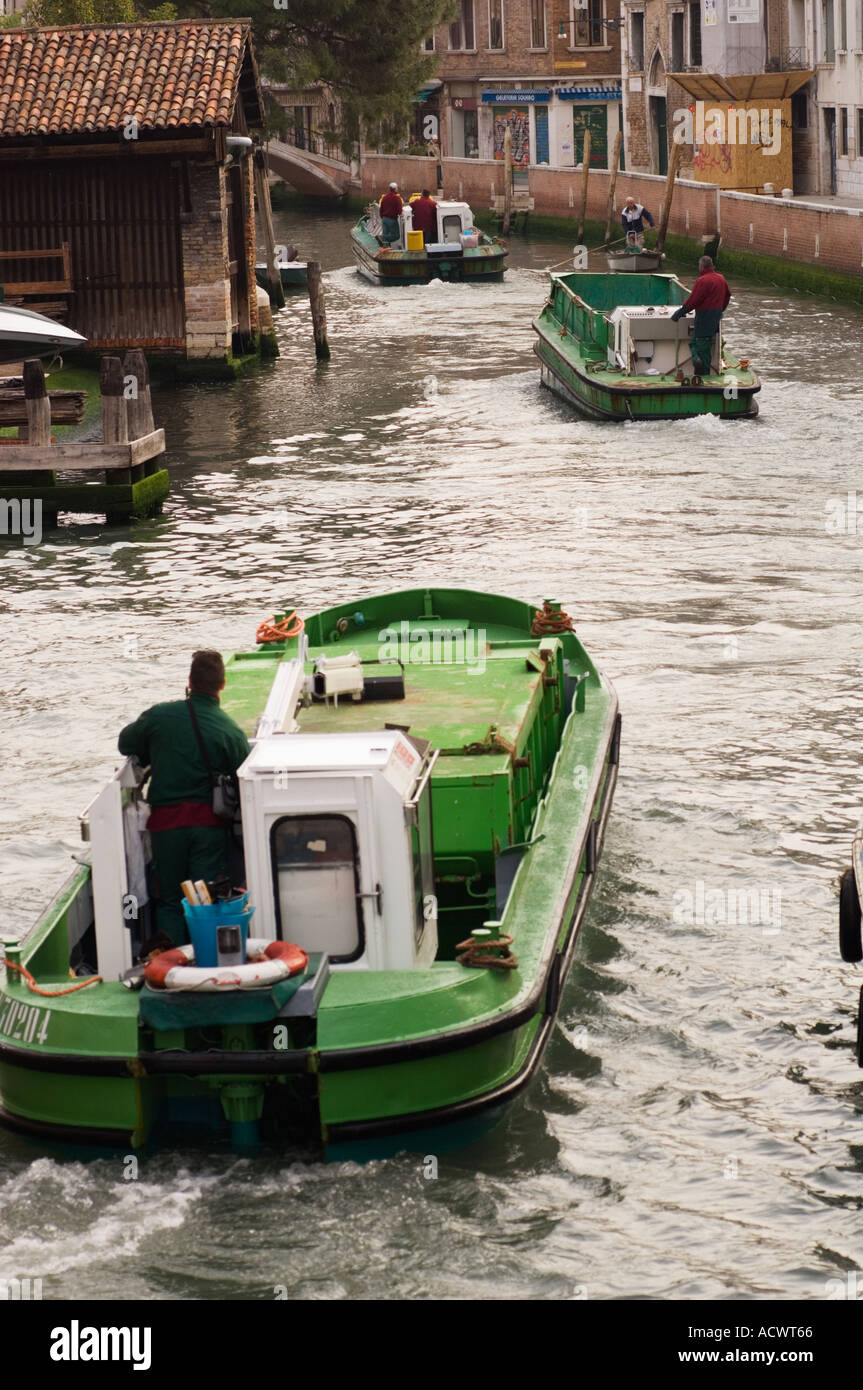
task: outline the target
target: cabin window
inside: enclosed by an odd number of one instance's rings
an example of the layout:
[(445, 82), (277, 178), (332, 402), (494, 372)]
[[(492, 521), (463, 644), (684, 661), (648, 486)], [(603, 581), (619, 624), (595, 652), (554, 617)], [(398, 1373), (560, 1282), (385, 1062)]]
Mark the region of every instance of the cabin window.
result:
[(452, 214), (444, 216), (442, 220), (443, 240), (446, 243), (459, 243), (462, 230), (461, 219), (459, 215)]
[(631, 70), (641, 72), (644, 67), (644, 12), (633, 12), (630, 17), (630, 40), (629, 65)]
[(359, 868), (355, 828), (347, 816), (292, 815), (280, 817), (271, 828), (271, 844), (276, 912), (279, 934), (282, 939), (294, 941), (308, 951), (324, 951), (336, 963), (356, 959), (364, 949), (363, 919), (359, 894)]

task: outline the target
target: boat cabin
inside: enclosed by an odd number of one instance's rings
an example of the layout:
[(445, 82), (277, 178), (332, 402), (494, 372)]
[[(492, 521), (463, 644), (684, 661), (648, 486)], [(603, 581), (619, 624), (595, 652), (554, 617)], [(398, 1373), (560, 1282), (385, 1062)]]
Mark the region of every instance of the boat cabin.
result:
[[(472, 211), (466, 202), (447, 200), (439, 200), (437, 204), (437, 242), (425, 242), (425, 250), (430, 255), (437, 253), (450, 255), (467, 247), (475, 247), (478, 243), (478, 234), (475, 228)], [(413, 230), (413, 216), (410, 203), (405, 203), (400, 216), (401, 228), (400, 245), (404, 247), (408, 245), (407, 233)]]
[(432, 964), (437, 951), (429, 780), (433, 763), (398, 730), (374, 732), (276, 735), (258, 740), (239, 772), (248, 888), (256, 906), (255, 935), (292, 941), (309, 951), (325, 951), (332, 966), (378, 969), (409, 969)]
[[(681, 369), (686, 376), (692, 373), (691, 341), (694, 320), (685, 318), (673, 322), (672, 315), (678, 306), (672, 305), (619, 305), (608, 315), (610, 326), (607, 350), (608, 367), (616, 367), (630, 375), (658, 375), (673, 374)], [(720, 371), (718, 337), (714, 341), (714, 371)]]

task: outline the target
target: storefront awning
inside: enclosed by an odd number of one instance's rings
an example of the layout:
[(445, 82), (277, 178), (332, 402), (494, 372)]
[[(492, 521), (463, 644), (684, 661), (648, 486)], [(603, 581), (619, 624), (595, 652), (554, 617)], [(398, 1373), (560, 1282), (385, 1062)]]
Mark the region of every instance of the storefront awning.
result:
[(419, 91), (412, 99), (414, 103), (419, 103), (426, 102), (432, 94), (436, 93), (443, 85), (441, 79), (430, 79)]
[(558, 88), (557, 93), (558, 99), (562, 101), (597, 100), (611, 100), (618, 101), (622, 99), (621, 83), (607, 82), (598, 84), (588, 84), (565, 88)]
[(782, 100), (790, 97), (808, 82), (814, 75), (814, 70), (796, 70), (790, 71), (725, 77), (719, 74), (668, 73), (668, 79), (676, 83), (697, 100), (725, 102), (736, 102)]

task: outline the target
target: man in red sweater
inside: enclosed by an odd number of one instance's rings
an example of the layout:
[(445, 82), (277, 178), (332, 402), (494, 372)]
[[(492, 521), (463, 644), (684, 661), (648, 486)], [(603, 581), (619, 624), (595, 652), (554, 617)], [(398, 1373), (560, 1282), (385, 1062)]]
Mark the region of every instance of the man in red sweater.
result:
[(387, 193), (380, 199), (380, 211), (382, 222), (382, 236), (386, 245), (391, 245), (399, 239), (399, 217), (404, 203), (398, 192), (398, 183), (391, 182)]
[(420, 197), (412, 200), (411, 205), (413, 220), (413, 229), (423, 232), (424, 242), (435, 241), (437, 237), (437, 203), (432, 198), (429, 189), (423, 189)]
[(713, 262), (709, 256), (702, 256), (699, 261), (699, 275), (691, 294), (671, 317), (675, 322), (690, 311), (695, 311), (694, 332), (691, 345), (694, 372), (701, 375), (710, 374), (711, 367), (713, 339), (719, 331), (721, 317), (731, 298), (731, 291), (724, 277), (714, 269)]

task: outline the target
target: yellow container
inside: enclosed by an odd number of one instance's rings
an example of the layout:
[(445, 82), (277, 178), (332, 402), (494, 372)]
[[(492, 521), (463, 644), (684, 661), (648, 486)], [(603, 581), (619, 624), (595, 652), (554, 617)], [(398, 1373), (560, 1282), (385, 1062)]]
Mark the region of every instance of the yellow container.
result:
[(409, 251), (422, 251), (424, 247), (424, 239), (422, 230), (411, 230), (407, 232), (407, 244), (406, 249)]

